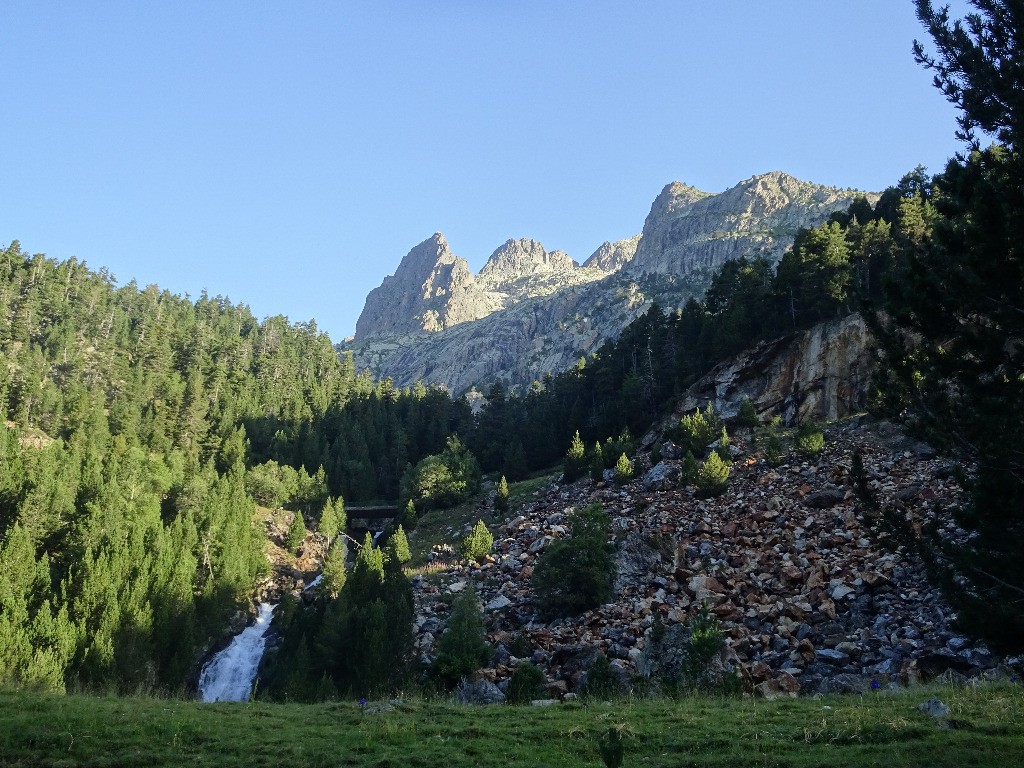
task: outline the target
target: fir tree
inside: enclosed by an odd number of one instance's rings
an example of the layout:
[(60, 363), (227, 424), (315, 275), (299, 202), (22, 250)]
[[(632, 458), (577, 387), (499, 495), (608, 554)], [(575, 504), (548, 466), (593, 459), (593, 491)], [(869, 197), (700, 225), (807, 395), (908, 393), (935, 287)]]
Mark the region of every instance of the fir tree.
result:
[(564, 460), (564, 477), (566, 482), (571, 482), (579, 478), (583, 473), (585, 469), (585, 446), (577, 429), (572, 439)]
[(337, 597), (344, 587), (347, 576), (346, 564), (347, 550), (346, 542), (344, 536), (335, 539), (328, 550), (322, 569), (322, 586), (326, 593), (332, 597)]
[(456, 598), (445, 632), (438, 641), (436, 657), (431, 667), (431, 676), (447, 689), (454, 688), (460, 680), (473, 674), (487, 662), (491, 652), (484, 633), (482, 611), (478, 596), (472, 588), (467, 588)]
[(403, 527), (400, 523), (397, 528), (390, 538), (389, 543), (393, 556), (397, 563), (402, 564), (407, 563), (411, 558), (411, 553), (409, 543)]
[(617, 461), (615, 467), (615, 478), (618, 485), (623, 485), (629, 481), (633, 475), (633, 466), (625, 453), (621, 453)]
[[(947, 8), (936, 9), (929, 0), (916, 0), (917, 14), (931, 37), (936, 53), (915, 42), (915, 58), (935, 74), (935, 84), (960, 111), (960, 137), (969, 143), (970, 155), (952, 161), (935, 181), (934, 207), (940, 217), (917, 237), (904, 238), (899, 277), (885, 306), (888, 324), (876, 323), (887, 366), (884, 388), (899, 395), (888, 399), (893, 410), (907, 415), (910, 428), (940, 447), (959, 454), (975, 468), (966, 485), (968, 500), (959, 510), (942, 510), (924, 538), (912, 538), (956, 610), (962, 630), (984, 637), (997, 650), (1016, 653), (1024, 649), (1024, 579), (1019, 557), (1024, 548), (1024, 459), (1019, 449), (1019, 427), (1024, 421), (1024, 355), (1020, 341), (1024, 336), (1024, 154), (1024, 70), (1020, 65), (1024, 20), (1019, 3), (1006, 0), (975, 0), (965, 21), (950, 21)], [(998, 143), (982, 151), (977, 131), (996, 136)]]
[(470, 534), (463, 539), (460, 549), (462, 554), (466, 559), (479, 562), (489, 553), (493, 544), (493, 536), (488, 529), (486, 525), (482, 520), (478, 520)]
[(303, 545), (307, 534), (307, 531), (301, 511), (295, 513), (293, 520), (287, 531), (286, 538), (286, 546), (293, 554), (297, 554), (299, 550)]
[(494, 508), (496, 514), (507, 514), (509, 510), (509, 489), (508, 484), (504, 475), (502, 475), (497, 484), (495, 491)]

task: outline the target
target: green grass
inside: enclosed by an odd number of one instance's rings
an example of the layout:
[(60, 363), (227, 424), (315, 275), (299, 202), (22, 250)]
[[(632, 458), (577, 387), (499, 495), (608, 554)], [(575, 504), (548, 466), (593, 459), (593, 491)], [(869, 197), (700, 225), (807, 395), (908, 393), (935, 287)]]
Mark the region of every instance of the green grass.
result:
[[(1019, 686), (993, 685), (976, 689), (929, 688), (860, 697), (767, 701), (751, 699), (694, 699), (644, 701), (594, 705), (565, 704), (546, 708), (496, 706), (472, 709), (442, 702), (410, 701), (385, 712), (364, 712), (357, 704), (281, 705), (260, 703), (206, 704), (180, 700), (97, 698), (0, 691), (0, 766), (242, 766), (391, 766), (406, 768), (449, 766), (601, 766), (596, 739), (611, 726), (624, 733), (626, 748), (624, 768), (635, 766), (793, 766), (1015, 766), (1024, 765), (1024, 693)], [(917, 705), (932, 696), (943, 699), (959, 727), (950, 729), (916, 710)]]

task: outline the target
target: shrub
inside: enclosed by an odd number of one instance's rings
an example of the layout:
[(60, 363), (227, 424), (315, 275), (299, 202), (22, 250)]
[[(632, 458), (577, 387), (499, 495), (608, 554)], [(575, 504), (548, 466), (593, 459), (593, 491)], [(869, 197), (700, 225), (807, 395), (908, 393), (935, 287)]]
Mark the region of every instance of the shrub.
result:
[(622, 688), (618, 679), (612, 670), (610, 662), (604, 654), (600, 653), (587, 673), (586, 680), (581, 692), (582, 696), (585, 700), (604, 700), (612, 698), (622, 693)]
[(518, 665), (510, 680), (506, 693), (506, 702), (510, 704), (523, 704), (542, 697), (546, 692), (546, 679), (543, 672), (531, 662)]
[(431, 667), (430, 674), (442, 687), (449, 690), (455, 687), (462, 678), (471, 676), (488, 661), (491, 649), (485, 638), (481, 606), (476, 592), (469, 587), (456, 598), (447, 628), (438, 642), (438, 654)]
[(467, 560), (480, 561), (489, 553), (493, 543), (493, 536), (488, 529), (482, 520), (478, 520), (471, 533), (462, 540), (461, 547), (461, 553)]
[(628, 482), (633, 477), (633, 466), (624, 452), (619, 457), (615, 466), (615, 479), (617, 484), (622, 485)]
[(703, 456), (708, 445), (717, 438), (720, 430), (721, 424), (714, 410), (713, 405), (709, 403), (703, 413), (698, 409), (692, 414), (683, 416), (676, 432), (681, 446), (684, 450), (688, 450), (696, 456)]
[(551, 543), (541, 554), (537, 561), (531, 583), (542, 610), (553, 615), (574, 615), (599, 605), (611, 598), (614, 569), (608, 538), (610, 518), (599, 504), (593, 504), (570, 515), (571, 536)]
[(727, 486), (730, 469), (729, 465), (716, 453), (712, 452), (697, 471), (696, 486), (703, 495), (717, 495), (723, 492)]
[(796, 449), (800, 456), (806, 459), (811, 459), (823, 450), (824, 444), (824, 436), (818, 427), (811, 422), (802, 422), (798, 427), (796, 437)]

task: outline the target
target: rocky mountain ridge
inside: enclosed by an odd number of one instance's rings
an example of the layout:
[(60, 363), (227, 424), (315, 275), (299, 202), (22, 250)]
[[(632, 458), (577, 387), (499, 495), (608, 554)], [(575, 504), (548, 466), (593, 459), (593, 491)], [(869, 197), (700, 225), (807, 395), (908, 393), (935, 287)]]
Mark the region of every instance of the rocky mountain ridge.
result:
[(860, 193), (807, 183), (776, 171), (749, 179), (722, 193), (713, 195), (677, 182), (667, 185), (657, 197), (639, 235), (602, 246), (580, 266), (562, 251), (549, 251), (532, 239), (509, 240), (492, 254), (479, 274), (473, 276), (466, 261), (454, 255), (440, 232), (412, 249), (394, 273), (368, 295), (353, 339), (340, 347), (353, 351), (358, 366), (403, 386), (419, 380), (444, 385), (456, 393), (497, 380), (520, 386), (571, 366), (579, 357), (595, 351), (656, 301), (666, 307), (681, 306), (689, 296), (701, 296), (715, 271), (726, 261), (744, 255), (763, 255), (776, 260), (790, 246), (798, 228), (818, 225), (833, 211), (845, 209)]

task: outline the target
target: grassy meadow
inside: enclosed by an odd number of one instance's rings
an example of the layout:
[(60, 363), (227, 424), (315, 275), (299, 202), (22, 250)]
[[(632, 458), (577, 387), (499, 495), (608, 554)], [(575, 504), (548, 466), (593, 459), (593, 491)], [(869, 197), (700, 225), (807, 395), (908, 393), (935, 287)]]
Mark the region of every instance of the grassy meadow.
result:
[[(470, 708), (443, 701), (408, 700), (391, 704), (338, 702), (311, 705), (252, 703), (203, 704), (186, 700), (53, 695), (19, 691), (0, 691), (0, 766), (159, 766), (276, 767), (361, 766), (411, 768), (603, 766), (596, 744), (609, 727), (619, 729), (626, 747), (622, 767), (749, 766), (975, 766), (1017, 768), (1024, 764), (1024, 691), (1019, 685), (993, 684), (975, 688), (929, 687), (859, 696), (779, 700), (688, 698), (527, 707), (497, 706)], [(918, 711), (917, 705), (934, 696), (950, 706), (949, 719), (937, 720)]]

